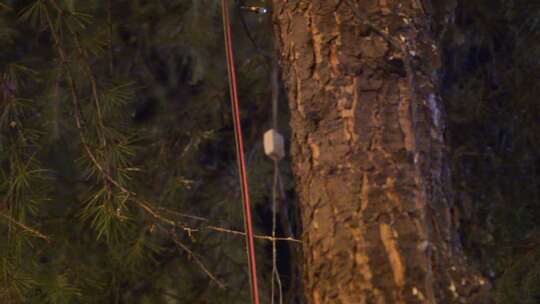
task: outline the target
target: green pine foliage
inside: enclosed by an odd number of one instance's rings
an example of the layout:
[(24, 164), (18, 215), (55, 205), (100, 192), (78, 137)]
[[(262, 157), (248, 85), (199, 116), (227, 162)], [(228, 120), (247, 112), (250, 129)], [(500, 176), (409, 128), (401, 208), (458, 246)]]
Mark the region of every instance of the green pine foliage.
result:
[[(220, 1), (126, 1), (27, 0), (23, 1), (3, 1), (0, 5), (0, 135), (0, 303), (248, 303), (249, 293), (243, 238), (238, 235), (206, 229), (209, 225), (239, 231), (243, 226), (228, 98)], [(248, 106), (243, 116), (265, 121), (270, 99), (267, 83), (269, 74), (261, 55), (247, 41), (244, 35), (239, 35), (237, 55), (242, 98)], [(270, 194), (271, 167), (260, 146), (261, 124), (247, 134), (256, 209), (265, 208)], [(263, 293), (267, 294), (268, 253), (264, 242), (258, 242)], [(247, 20), (261, 31), (268, 30), (267, 19)], [(262, 47), (268, 48), (271, 42), (255, 33)]]

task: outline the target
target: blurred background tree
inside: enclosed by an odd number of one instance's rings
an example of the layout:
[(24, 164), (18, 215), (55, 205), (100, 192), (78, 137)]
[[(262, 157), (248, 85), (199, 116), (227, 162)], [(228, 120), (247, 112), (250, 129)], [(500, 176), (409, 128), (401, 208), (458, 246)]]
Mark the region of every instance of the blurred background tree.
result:
[(537, 148), (540, 143), (540, 106), (538, 102), (539, 90), (540, 63), (537, 58), (540, 50), (539, 38), (540, 5), (537, 1), (515, 0), (481, 1), (436, 1), (453, 11), (453, 24), (441, 33), (445, 51), (443, 94), (449, 116), (449, 136), (453, 158), (455, 197), (460, 208), (461, 230), (465, 249), (495, 286), (492, 300), (498, 303), (540, 303), (540, 269), (538, 263), (532, 262), (540, 255), (540, 227), (539, 174), (540, 154)]

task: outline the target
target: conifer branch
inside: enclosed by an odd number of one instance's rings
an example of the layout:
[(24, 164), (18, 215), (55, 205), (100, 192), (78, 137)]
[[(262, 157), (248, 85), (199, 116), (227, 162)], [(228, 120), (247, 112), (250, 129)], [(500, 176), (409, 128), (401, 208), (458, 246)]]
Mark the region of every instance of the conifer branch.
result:
[(36, 229), (28, 226), (15, 219), (4, 213), (1, 213), (0, 215), (11, 223), (17, 226), (27, 232), (28, 232), (38, 238), (40, 238), (44, 240), (49, 243), (50, 239), (45, 235)]
[[(72, 103), (74, 108), (74, 115), (79, 136), (83, 149), (90, 160), (97, 169), (104, 179), (104, 183), (106, 188), (107, 196), (110, 200), (112, 193), (111, 185), (117, 187), (120, 191), (126, 195), (124, 202), (128, 200), (130, 196), (135, 196), (136, 194), (125, 187), (111, 175), (109, 171), (105, 169), (96, 156), (92, 151), (85, 135), (85, 131), (82, 122), (82, 118), (80, 102), (77, 92), (77, 89), (73, 74), (69, 67), (65, 67), (67, 80), (68, 80)], [(99, 100), (99, 96), (97, 90), (97, 83), (89, 65), (86, 61), (85, 53), (82, 49), (76, 33), (72, 32), (79, 55), (84, 58), (86, 74), (90, 79), (92, 90), (93, 99), (95, 104), (98, 115), (98, 133), (104, 147), (106, 143), (103, 133), (104, 128)], [(55, 31), (49, 11), (45, 7), (45, 16), (53, 37), (57, 51), (60, 57), (62, 67), (67, 61), (67, 57), (66, 52), (59, 38), (59, 34)], [(50, 0), (61, 15), (63, 13), (62, 9), (58, 7), (54, 0)], [(119, 216), (119, 208), (117, 213)], [(121, 219), (123, 217), (117, 216)]]
[(3, 10), (12, 10), (12, 8), (6, 4), (2, 3), (0, 3), (0, 11)]
[[(71, 97), (74, 108), (76, 124), (81, 142), (83, 147), (91, 161), (105, 178), (105, 179), (125, 193), (130, 195), (134, 195), (134, 193), (125, 188), (110, 175), (103, 167), (92, 152), (84, 134), (81, 111), (80, 110), (80, 104), (73, 75), (70, 69), (66, 67), (66, 74), (70, 89)], [(68, 62), (66, 54), (58, 35), (55, 30), (48, 10), (45, 7), (45, 16), (54, 39), (55, 45), (60, 57), (62, 63)], [(54, 0), (49, 1), (54, 5), (56, 9), (62, 11), (58, 6)], [(94, 99), (97, 95), (97, 90), (95, 94)], [(94, 85), (93, 90), (94, 92)]]
[(71, 31), (78, 52), (82, 59), (84, 69), (86, 74), (90, 81), (92, 94), (93, 99), (96, 110), (97, 118), (97, 131), (102, 142), (102, 146), (106, 146), (106, 140), (103, 133), (105, 128), (103, 120), (103, 115), (100, 103), (100, 100), (98, 92), (97, 82), (90, 66), (88, 60), (86, 52), (82, 49), (79, 37), (77, 33)]

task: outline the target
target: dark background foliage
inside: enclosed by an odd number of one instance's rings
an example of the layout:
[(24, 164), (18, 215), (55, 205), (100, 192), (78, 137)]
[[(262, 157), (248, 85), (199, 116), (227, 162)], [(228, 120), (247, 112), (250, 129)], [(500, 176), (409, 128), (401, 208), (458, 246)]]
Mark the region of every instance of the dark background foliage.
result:
[[(226, 77), (219, 0), (144, 1), (6, 0), (0, 2), (0, 214), (0, 302), (5, 303), (244, 303), (250, 300), (242, 236), (205, 229), (210, 225), (243, 231)], [(540, 293), (540, 213), (538, 194), (540, 116), (538, 103), (540, 6), (533, 1), (517, 0), (435, 1), (435, 30), (439, 33), (444, 54), (443, 93), (447, 108), (455, 194), (463, 244), (471, 259), (494, 284), (493, 299), (499, 303), (539, 303)], [(261, 149), (261, 135), (270, 125), (270, 63), (266, 56), (273, 53), (270, 17), (244, 14), (244, 26), (238, 10), (234, 10), (234, 27), (241, 100), (258, 234), (270, 234), (270, 203), (272, 168)], [(278, 259), (287, 303), (294, 303), (298, 295), (297, 245), (280, 242)], [(284, 236), (297, 235), (293, 185), (286, 163), (282, 167), (288, 198), (280, 213), (279, 233)], [(261, 284), (265, 299), (269, 297), (270, 249), (267, 241), (258, 241)], [(286, 100), (281, 101), (281, 128), (287, 133)]]
[(455, 6), (454, 24), (442, 34), (445, 53), (443, 91), (449, 118), (449, 140), (452, 152), (455, 195), (461, 221), (461, 235), (465, 249), (495, 286), (493, 297), (497, 303), (540, 303), (540, 266), (536, 261), (540, 253), (540, 236), (539, 175), (540, 155), (537, 148), (540, 143), (539, 68), (539, 39), (540, 4), (534, 1), (499, 1), (456, 1)]

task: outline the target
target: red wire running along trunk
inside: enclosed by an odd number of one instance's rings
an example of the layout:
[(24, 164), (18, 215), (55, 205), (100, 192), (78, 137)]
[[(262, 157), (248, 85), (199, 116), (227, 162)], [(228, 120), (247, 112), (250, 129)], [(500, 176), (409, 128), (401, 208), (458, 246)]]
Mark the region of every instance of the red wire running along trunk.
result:
[(259, 295), (257, 279), (256, 260), (254, 245), (253, 230), (248, 182), (244, 150), (242, 131), (240, 120), (240, 113), (237, 86), (236, 73), (234, 63), (234, 58), (229, 9), (227, 0), (222, 0), (222, 5), (226, 51), (229, 81), (234, 127), (236, 146), (237, 158), (240, 176), (246, 236), (248, 261), (249, 265), (252, 300), (253, 304), (259, 304)]

